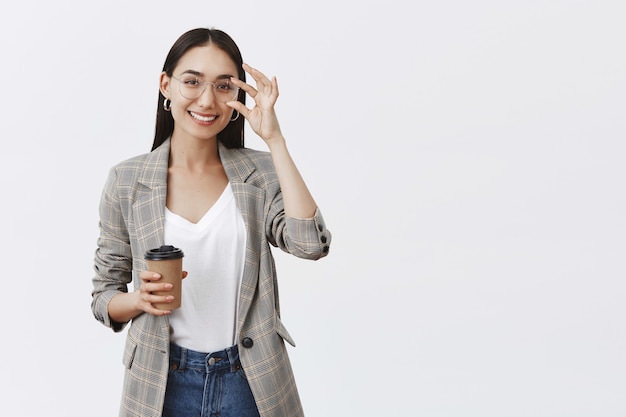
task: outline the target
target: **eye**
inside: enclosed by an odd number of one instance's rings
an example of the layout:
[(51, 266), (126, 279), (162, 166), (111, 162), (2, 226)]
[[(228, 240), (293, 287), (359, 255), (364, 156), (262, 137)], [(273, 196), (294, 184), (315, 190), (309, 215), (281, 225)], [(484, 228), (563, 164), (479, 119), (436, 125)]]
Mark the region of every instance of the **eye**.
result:
[(217, 91), (224, 92), (230, 92), (234, 89), (233, 88), (227, 81), (220, 81), (215, 84), (215, 88)]
[(197, 78), (195, 77), (187, 77), (185, 78), (184, 78), (180, 81), (186, 86), (192, 87), (196, 87), (204, 84), (203, 83), (203, 82)]

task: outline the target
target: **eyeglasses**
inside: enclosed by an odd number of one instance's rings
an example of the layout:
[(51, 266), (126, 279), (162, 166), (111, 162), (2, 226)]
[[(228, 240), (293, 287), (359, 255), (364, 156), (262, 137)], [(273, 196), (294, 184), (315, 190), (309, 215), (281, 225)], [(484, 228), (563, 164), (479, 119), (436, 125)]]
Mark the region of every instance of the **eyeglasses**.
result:
[(179, 78), (172, 76), (175, 80), (179, 81), (179, 90), (182, 96), (191, 100), (196, 99), (201, 96), (204, 91), (207, 84), (212, 85), (212, 90), (216, 99), (221, 102), (226, 102), (236, 100), (238, 96), (239, 88), (233, 84), (227, 79), (219, 80), (215, 82), (205, 81), (203, 79), (193, 75), (185, 75)]

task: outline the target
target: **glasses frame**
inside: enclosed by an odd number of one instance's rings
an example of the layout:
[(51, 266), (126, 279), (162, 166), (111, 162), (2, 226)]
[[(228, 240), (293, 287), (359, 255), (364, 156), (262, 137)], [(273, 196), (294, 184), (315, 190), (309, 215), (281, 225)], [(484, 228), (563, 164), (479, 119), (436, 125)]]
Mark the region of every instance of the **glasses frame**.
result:
[[(234, 101), (238, 100), (240, 88), (234, 84), (229, 80), (227, 80), (234, 90), (234, 96), (232, 99), (224, 101), (217, 99), (221, 96), (217, 92), (216, 88), (217, 86), (216, 82), (207, 81), (203, 81), (198, 93), (196, 97), (188, 97), (182, 92), (183, 81), (175, 76), (170, 76), (178, 82), (180, 95), (189, 100), (194, 100), (200, 97), (204, 93), (207, 84), (212, 84), (212, 92), (215, 98), (220, 102), (225, 103), (229, 101)], [(193, 76), (198, 80), (203, 80), (199, 76)]]

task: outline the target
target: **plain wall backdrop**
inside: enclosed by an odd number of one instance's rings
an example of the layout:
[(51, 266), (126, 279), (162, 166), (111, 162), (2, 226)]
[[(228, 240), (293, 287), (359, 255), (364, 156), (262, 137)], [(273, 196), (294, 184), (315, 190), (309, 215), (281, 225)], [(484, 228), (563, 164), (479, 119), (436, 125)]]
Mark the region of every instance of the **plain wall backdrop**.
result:
[[(97, 323), (90, 312), (92, 263), (98, 232), (98, 201), (108, 170), (114, 163), (151, 149), (159, 74), (168, 49), (180, 34), (195, 27), (219, 27), (233, 36), (248, 63), (278, 78), (281, 94), (276, 108), (290, 149), (335, 236), (330, 256), (318, 262), (301, 261), (276, 251), (284, 320), (299, 346), (289, 350), (307, 416), (546, 417), (622, 417), (626, 415), (625, 250), (626, 54), (626, 8), (622, 0), (436, 1), (280, 1), (200, 2), (131, 1), (85, 2), (61, 0), (53, 2), (29, 1), (4, 5), (0, 18), (0, 113), (2, 130), (1, 173), (2, 331), (0, 385), (2, 416), (117, 416), (123, 373), (121, 358), (125, 334), (115, 334)], [(260, 150), (266, 146), (249, 132), (247, 145)]]

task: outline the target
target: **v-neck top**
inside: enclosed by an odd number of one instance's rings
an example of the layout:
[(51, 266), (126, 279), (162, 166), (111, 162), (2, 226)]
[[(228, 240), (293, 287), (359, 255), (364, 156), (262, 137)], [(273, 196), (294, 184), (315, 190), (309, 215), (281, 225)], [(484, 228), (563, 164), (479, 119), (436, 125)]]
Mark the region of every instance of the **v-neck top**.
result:
[(193, 223), (165, 208), (164, 243), (181, 248), (185, 255), (183, 259), (183, 268), (189, 275), (183, 280), (181, 308), (173, 310), (169, 318), (171, 330), (171, 341), (183, 347), (202, 352), (213, 352), (235, 345), (238, 302), (245, 256), (246, 240), (246, 232), (243, 218), (237, 206), (232, 189), (229, 183), (215, 203), (197, 223)]

